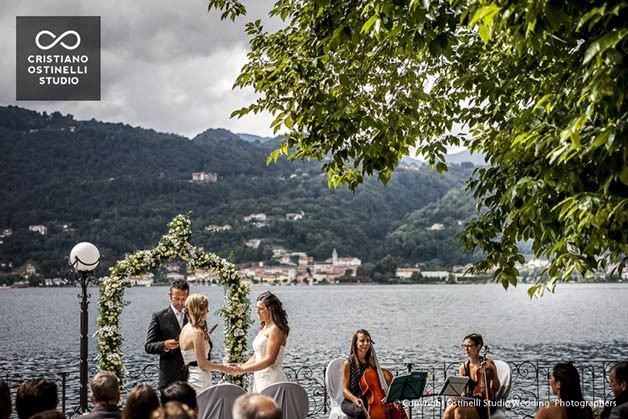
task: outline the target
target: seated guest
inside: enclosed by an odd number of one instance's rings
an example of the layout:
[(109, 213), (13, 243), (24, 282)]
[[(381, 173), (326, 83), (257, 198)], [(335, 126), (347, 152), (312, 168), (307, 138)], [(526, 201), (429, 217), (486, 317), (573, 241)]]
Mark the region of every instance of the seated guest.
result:
[(578, 371), (571, 362), (568, 363), (560, 363), (555, 366), (549, 376), (550, 384), (553, 394), (557, 396), (557, 400), (549, 405), (539, 408), (534, 419), (593, 419), (592, 409), (584, 401), (580, 385), (580, 377)]
[(54, 410), (48, 410), (41, 412), (37, 413), (29, 418), (32, 419), (66, 419), (65, 415), (57, 410), (52, 409)]
[(615, 398), (604, 410), (601, 417), (603, 419), (628, 419), (628, 362), (620, 362), (612, 367), (609, 378), (609, 386), (613, 393)]
[(195, 413), (185, 404), (175, 401), (169, 401), (162, 406), (156, 409), (152, 414), (151, 419), (196, 419), (197, 417)]
[(233, 419), (282, 419), (282, 410), (272, 398), (258, 393), (249, 393), (241, 395), (237, 398), (232, 409)]
[(486, 418), (496, 410), (496, 406), (490, 404), (500, 387), (499, 379), (496, 373), (497, 370), (493, 361), (480, 355), (483, 345), (484, 347), (482, 335), (474, 333), (464, 337), (462, 347), (468, 360), (460, 365), (458, 375), (469, 377), (467, 388), (462, 395), (475, 400), (471, 401), (460, 401), (449, 404), (444, 413), (444, 419), (460, 419), (467, 418), (471, 419)]
[(160, 400), (155, 390), (149, 384), (138, 384), (128, 394), (124, 408), (122, 412), (122, 419), (150, 419), (152, 412), (160, 406)]
[(10, 389), (7, 383), (0, 377), (0, 419), (9, 419), (11, 415), (12, 408), (11, 401)]
[(91, 412), (81, 417), (84, 419), (121, 419), (121, 411), (118, 406), (121, 397), (118, 378), (115, 374), (107, 371), (103, 371), (96, 374), (93, 378), (90, 384), (91, 392), (90, 399), (94, 406)]
[(189, 383), (181, 381), (176, 381), (161, 389), (161, 402), (164, 406), (167, 402), (174, 401), (185, 404), (189, 408), (198, 416), (198, 408), (195, 390)]
[(24, 381), (19, 387), (16, 394), (16, 402), (15, 400), (16, 409), (19, 419), (27, 419), (39, 412), (56, 409), (58, 404), (57, 385), (51, 380), (41, 379), (33, 379)]

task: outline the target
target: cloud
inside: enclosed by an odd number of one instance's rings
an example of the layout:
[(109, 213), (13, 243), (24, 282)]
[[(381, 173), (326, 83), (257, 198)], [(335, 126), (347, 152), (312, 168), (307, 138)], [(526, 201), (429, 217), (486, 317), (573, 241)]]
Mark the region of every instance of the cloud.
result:
[[(3, 0), (3, 13), (0, 19), (0, 64), (3, 76), (0, 82), (0, 103), (4, 105), (12, 104), (40, 111), (70, 113), (78, 119), (95, 119), (112, 122), (121, 122), (165, 132), (172, 132), (191, 137), (209, 128), (226, 128), (235, 132), (244, 132), (260, 135), (271, 135), (269, 115), (248, 116), (241, 119), (229, 119), (231, 112), (252, 102), (255, 97), (251, 90), (232, 90), (232, 86), (245, 60), (248, 46), (243, 27), (248, 20), (261, 17), (272, 4), (262, 0), (249, 2), (249, 16), (245, 19), (221, 22), (217, 11), (207, 12), (207, 2), (203, 0), (114, 0), (98, 2), (93, 1), (59, 0), (52, 2), (45, 0)], [(54, 102), (15, 102), (15, 16), (70, 16), (101, 16), (101, 101), (83, 102), (58, 101)]]

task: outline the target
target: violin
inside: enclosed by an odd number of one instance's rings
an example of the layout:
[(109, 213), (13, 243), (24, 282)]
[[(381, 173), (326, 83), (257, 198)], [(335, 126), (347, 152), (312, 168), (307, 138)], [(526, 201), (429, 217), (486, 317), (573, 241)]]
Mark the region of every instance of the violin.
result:
[[(486, 401), (486, 406), (488, 414), (487, 418), (491, 419), (490, 406), (490, 401), (494, 400), (494, 391), (490, 382), (492, 378), (492, 370), (491, 374), (487, 374), (487, 371), (485, 367), (480, 366), (476, 374), (477, 376), (477, 384), (474, 389), (472, 393), (473, 397), (479, 398)], [(484, 363), (487, 358), (486, 356), (489, 350), (488, 346), (485, 345), (483, 351), (483, 355), (482, 360)]]
[(360, 379), (360, 387), (362, 394), (367, 396), (368, 410), (367, 418), (374, 419), (409, 419), (403, 407), (397, 401), (393, 402), (384, 403), (388, 390), (390, 384), (393, 378), (392, 374), (387, 370), (381, 368), (378, 361), (373, 347), (371, 345), (371, 351), (375, 366), (367, 368)]

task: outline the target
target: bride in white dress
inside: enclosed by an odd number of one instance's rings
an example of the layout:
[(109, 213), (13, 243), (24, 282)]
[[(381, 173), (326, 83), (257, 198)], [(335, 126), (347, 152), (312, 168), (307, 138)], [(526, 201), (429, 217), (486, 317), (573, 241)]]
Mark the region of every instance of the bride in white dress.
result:
[(266, 291), (257, 298), (256, 309), (261, 325), (259, 332), (253, 342), (254, 355), (237, 369), (242, 373), (253, 373), (254, 380), (252, 392), (260, 392), (269, 385), (288, 380), (282, 369), (283, 358), (289, 330), (287, 314), (280, 300), (273, 293)]
[(197, 394), (204, 389), (210, 386), (212, 382), (210, 370), (215, 370), (225, 373), (230, 369), (225, 365), (213, 363), (208, 360), (212, 345), (209, 335), (207, 331), (206, 319), (208, 312), (208, 301), (207, 297), (201, 294), (192, 294), (187, 299), (185, 304), (186, 312), (189, 322), (182, 328), (179, 338), (179, 342), (184, 363), (188, 369), (188, 382), (195, 390)]

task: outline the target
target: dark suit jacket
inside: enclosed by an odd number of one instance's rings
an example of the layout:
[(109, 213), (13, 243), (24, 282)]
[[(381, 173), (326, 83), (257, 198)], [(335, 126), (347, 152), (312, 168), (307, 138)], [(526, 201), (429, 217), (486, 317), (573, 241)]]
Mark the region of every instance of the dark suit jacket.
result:
[(613, 403), (605, 408), (601, 416), (602, 419), (624, 419), (628, 418), (628, 391), (613, 399)]
[(97, 405), (91, 412), (84, 415), (80, 416), (80, 419), (121, 419), (121, 410), (115, 405)]
[[(183, 365), (183, 361), (181, 353), (179, 349), (165, 351), (164, 344), (164, 340), (176, 338), (180, 333), (180, 328), (175, 315), (169, 306), (167, 309), (154, 313), (151, 320), (148, 330), (145, 345), (145, 351), (150, 354), (156, 354), (160, 355), (159, 370), (159, 387), (162, 388), (175, 381), (179, 381), (183, 379), (182, 371)], [(184, 324), (188, 321), (185, 317)]]

